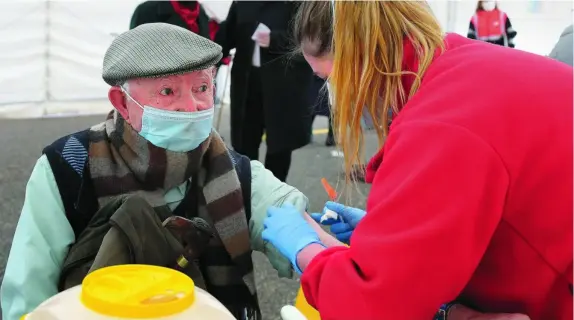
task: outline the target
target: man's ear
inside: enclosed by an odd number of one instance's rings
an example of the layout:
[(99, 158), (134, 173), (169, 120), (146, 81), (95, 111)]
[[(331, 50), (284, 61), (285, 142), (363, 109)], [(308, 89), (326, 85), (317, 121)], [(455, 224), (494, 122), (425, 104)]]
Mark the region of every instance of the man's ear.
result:
[(129, 121), (129, 113), (127, 108), (126, 99), (121, 89), (117, 86), (114, 86), (109, 89), (108, 96), (109, 100), (114, 107), (126, 121)]

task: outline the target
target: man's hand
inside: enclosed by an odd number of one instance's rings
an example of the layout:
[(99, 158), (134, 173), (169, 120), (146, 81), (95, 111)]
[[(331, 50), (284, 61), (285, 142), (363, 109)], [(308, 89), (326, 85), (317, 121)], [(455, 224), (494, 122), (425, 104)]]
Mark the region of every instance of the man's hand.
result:
[(265, 48), (269, 47), (270, 43), (270, 33), (266, 32), (258, 32), (256, 35), (256, 41), (260, 47)]
[(492, 314), (485, 313), (481, 313), (459, 304), (456, 304), (449, 309), (446, 319), (449, 320), (531, 320), (528, 316), (520, 314), (496, 313), (498, 314), (490, 313)]

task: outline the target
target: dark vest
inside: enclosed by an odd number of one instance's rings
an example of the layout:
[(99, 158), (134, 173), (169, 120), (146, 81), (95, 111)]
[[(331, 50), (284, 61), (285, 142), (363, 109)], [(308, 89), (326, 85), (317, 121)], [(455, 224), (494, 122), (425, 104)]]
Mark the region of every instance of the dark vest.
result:
[[(76, 239), (85, 228), (99, 208), (97, 198), (93, 186), (88, 165), (89, 135), (89, 130), (84, 130), (61, 138), (42, 150), (49, 162), (55, 178), (64, 207), (66, 216), (74, 232)], [(247, 221), (251, 218), (251, 168), (249, 159), (231, 150), (228, 150), (235, 168), (237, 172), (243, 194), (243, 198)], [(186, 212), (195, 211), (197, 207), (192, 198), (186, 196), (174, 211), (173, 214), (184, 216)]]

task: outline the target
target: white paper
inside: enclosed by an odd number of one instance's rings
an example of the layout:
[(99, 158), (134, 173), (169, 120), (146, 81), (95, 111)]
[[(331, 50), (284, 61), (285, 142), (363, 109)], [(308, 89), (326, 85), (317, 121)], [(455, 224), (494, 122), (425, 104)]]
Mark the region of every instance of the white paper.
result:
[(271, 30), (265, 24), (259, 23), (253, 35), (252, 36), (252, 40), (257, 41), (257, 35), (260, 34), (270, 34), (271, 32)]
[(257, 35), (262, 33), (263, 34), (270, 34), (271, 30), (265, 25), (261, 23), (260, 22), (256, 29), (251, 38), (255, 43), (254, 52), (252, 58), (252, 65), (256, 67), (260, 67), (261, 63), (260, 62), (260, 45), (257, 41)]
[(338, 220), (338, 216), (339, 217), (337, 213), (329, 209), (325, 209), (325, 212), (323, 216), (321, 217), (320, 222), (321, 223), (330, 219), (337, 220)]

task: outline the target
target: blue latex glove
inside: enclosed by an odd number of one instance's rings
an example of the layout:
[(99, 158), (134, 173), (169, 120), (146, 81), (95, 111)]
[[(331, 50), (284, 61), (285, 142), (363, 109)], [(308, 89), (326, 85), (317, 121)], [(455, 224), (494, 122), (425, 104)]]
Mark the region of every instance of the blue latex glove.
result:
[(264, 221), (264, 230), (262, 233), (263, 240), (269, 242), (279, 250), (284, 256), (290, 260), (295, 270), (301, 274), (302, 272), (298, 266), (296, 261), (297, 255), (303, 248), (313, 243), (321, 243), (318, 235), (313, 229), (305, 220), (301, 213), (293, 206), (289, 204), (284, 204), (281, 208), (275, 207), (269, 207), (267, 210), (267, 217)]
[[(325, 206), (322, 213), (312, 213), (311, 216), (315, 221), (324, 225), (330, 225), (330, 230), (339, 241), (349, 244), (350, 238), (354, 230), (362, 218), (366, 215), (365, 211), (357, 208), (349, 207), (343, 205), (339, 203), (328, 201)], [(335, 212), (339, 215), (339, 219), (328, 219), (322, 222), (320, 221), (327, 208)]]

